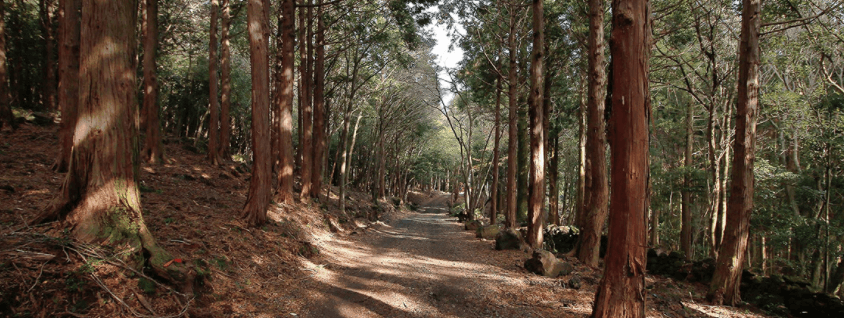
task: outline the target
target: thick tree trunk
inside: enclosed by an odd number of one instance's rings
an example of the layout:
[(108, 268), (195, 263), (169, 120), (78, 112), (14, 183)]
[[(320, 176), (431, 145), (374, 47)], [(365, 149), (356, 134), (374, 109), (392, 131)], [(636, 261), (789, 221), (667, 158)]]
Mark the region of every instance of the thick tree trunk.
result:
[(231, 64), (230, 41), (231, 9), (232, 3), (228, 0), (222, 0), (221, 37), (220, 45), (221, 55), (220, 63), (221, 69), (221, 105), (220, 128), (220, 137), (217, 152), (218, 157), (227, 161), (231, 159), (229, 152), (231, 133), (231, 120), (230, 116), (231, 102)]
[(490, 209), (490, 224), (496, 224), (498, 209), (498, 200), (499, 168), (499, 159), (500, 123), (500, 109), (502, 89), (502, 77), (500, 74), (496, 79), (496, 100), (494, 112), (494, 126), (495, 132), (493, 150), (493, 156), (492, 169), (493, 177), (491, 187), (491, 193), (490, 197), (492, 197)]
[[(73, 144), (73, 132), (75, 128), (79, 98), (79, 67), (80, 18), (81, 0), (61, 0), (59, 4), (60, 8), (59, 17), (60, 22), (59, 33), (59, 49), (58, 65), (59, 69), (58, 106), (61, 113), (61, 124), (59, 132), (59, 155), (53, 167), (56, 172), (67, 172)], [(7, 95), (2, 92), (6, 85), (1, 85), (0, 90), (0, 101)], [(0, 42), (4, 42), (4, 37), (0, 33)], [(0, 79), (0, 83), (5, 83), (4, 79)]]
[(247, 201), (241, 215), (250, 226), (259, 226), (267, 221), (267, 211), (270, 201), (272, 189), (272, 168), (269, 108), (269, 72), (268, 49), (269, 28), (267, 24), (264, 4), (264, 0), (248, 0), (247, 7), (248, 30), (250, 51), (252, 87), (251, 91), (252, 101), (252, 137), (253, 165), (249, 191)]
[(598, 287), (592, 317), (645, 317), (644, 291), (646, 263), (648, 194), (649, 182), (649, 164), (648, 154), (650, 111), (648, 74), (650, 43), (649, 4), (647, 0), (617, 0), (613, 2), (612, 56), (613, 62), (612, 111), (609, 123), (609, 136), (611, 148), (611, 211), (609, 223), (609, 236), (604, 275)]
[(279, 125), (276, 129), (279, 131), (278, 146), (280, 158), (279, 163), (276, 200), (287, 204), (293, 203), (293, 175), (294, 165), (292, 135), (293, 131), (292, 118), (294, 78), (293, 74), (294, 62), (294, 41), (295, 37), (294, 20), (295, 0), (283, 0), (279, 19), (281, 23), (281, 47), (279, 48), (281, 60), (281, 77), (277, 89), (279, 96), (277, 100), (280, 104)]
[[(313, 60), (312, 55), (313, 51), (312, 12), (312, 6), (305, 7), (299, 10), (306, 10), (306, 28), (304, 41), (300, 41), (300, 45), (305, 46), (306, 50), (305, 54), (302, 58), (304, 65), (304, 71), (301, 75), (302, 97), (302, 103), (300, 111), (302, 114), (302, 124), (300, 134), (302, 134), (302, 142), (300, 145), (302, 153), (301, 171), (302, 189), (300, 195), (301, 201), (309, 201), (313, 194), (313, 166), (317, 164), (313, 159), (313, 148), (312, 95), (311, 87), (313, 82), (312, 70)], [(311, 4), (311, 0), (306, 3)]]
[(325, 41), (324, 36), (325, 30), (323, 20), (324, 8), (323, 10), (322, 0), (317, 0), (317, 21), (314, 72), (314, 93), (313, 116), (313, 141), (312, 186), (311, 197), (318, 199), (321, 192), (322, 178), (326, 144), (325, 120), (324, 77)]
[(604, 11), (603, 0), (589, 0), (589, 34), (587, 106), (586, 149), (584, 194), (582, 228), (577, 256), (580, 261), (591, 267), (597, 267), (599, 263), (600, 238), (608, 215), (608, 199), (609, 195), (606, 162), (605, 96), (605, 82), (604, 47), (603, 43), (604, 35), (603, 29)]
[(156, 66), (155, 58), (157, 53), (158, 35), (157, 29), (158, 27), (158, 0), (145, 0), (146, 10), (146, 26), (144, 44), (144, 59), (143, 63), (144, 71), (144, 102), (143, 112), (145, 117), (146, 139), (142, 154), (143, 159), (152, 164), (162, 163), (163, 159), (160, 128), (158, 100), (158, 88)]
[[(134, 58), (136, 9), (132, 2), (84, 0), (81, 26), (79, 119), (75, 128), (72, 151), (67, 173), (59, 195), (52, 206), (35, 218), (34, 223), (52, 220), (62, 220), (69, 228), (74, 238), (82, 242), (125, 246), (130, 249), (121, 257), (138, 265), (148, 256), (148, 265), (160, 276), (176, 282), (190, 279), (185, 268), (180, 263), (164, 268), (165, 262), (172, 260), (171, 255), (158, 245), (144, 222), (135, 173), (138, 167), (138, 140), (135, 114), (137, 110), (135, 71), (133, 67)], [(104, 47), (109, 52), (104, 59)]]
[(680, 246), (685, 255), (686, 260), (693, 260), (692, 245), (692, 224), (691, 201), (691, 182), (690, 173), (693, 162), (693, 141), (694, 133), (693, 108), (690, 102), (687, 107), (686, 120), (686, 140), (684, 158), (684, 167), (685, 169), (683, 182), (681, 208), (681, 221)]
[(533, 0), (532, 6), (533, 18), (533, 56), (530, 70), (532, 105), (530, 105), (531, 133), (530, 145), (532, 150), (530, 182), (532, 189), (530, 194), (528, 216), (529, 220), (527, 238), (528, 244), (535, 249), (541, 248), (543, 239), (545, 188), (545, 156), (543, 96), (543, 88), (544, 78), (543, 74), (544, 44), (544, 20), (542, 0)]
[(217, 96), (218, 92), (217, 59), (217, 29), (219, 5), (219, 0), (211, 0), (211, 9), (209, 37), (209, 59), (208, 63), (209, 79), (209, 115), (208, 157), (212, 165), (219, 165), (218, 148), (218, 140), (219, 134), (218, 132), (219, 118), (218, 110), (219, 106)]
[(707, 297), (715, 305), (725, 304), (736, 305), (741, 301), (739, 288), (747, 243), (750, 218), (753, 206), (754, 180), (753, 170), (755, 155), (756, 127), (759, 83), (758, 74), (760, 60), (759, 51), (759, 39), (761, 0), (743, 0), (741, 40), (739, 50), (739, 65), (735, 144), (726, 227), (714, 274)]
[(508, 82), (508, 105), (509, 109), (508, 120), (509, 124), (508, 133), (507, 186), (507, 206), (505, 222), (507, 228), (515, 228), (517, 225), (516, 219), (517, 211), (517, 176), (518, 158), (517, 154), (518, 146), (518, 129), (517, 122), (518, 106), (516, 96), (517, 92), (516, 63), (516, 57), (515, 26), (516, 22), (515, 7), (511, 6), (509, 9), (509, 32), (508, 37), (509, 59)]

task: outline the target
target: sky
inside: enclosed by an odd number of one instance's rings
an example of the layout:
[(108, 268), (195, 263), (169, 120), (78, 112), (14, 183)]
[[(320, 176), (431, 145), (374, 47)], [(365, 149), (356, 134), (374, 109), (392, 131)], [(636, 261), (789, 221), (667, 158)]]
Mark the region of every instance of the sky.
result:
[[(463, 58), (463, 50), (456, 46), (449, 52), (449, 47), (452, 41), (451, 37), (449, 37), (445, 25), (434, 23), (426, 29), (433, 33), (436, 44), (433, 49), (433, 53), (437, 55), (437, 64), (442, 67), (454, 69)], [(441, 71), (439, 75), (441, 87), (444, 89), (451, 87), (447, 80), (448, 79), (448, 75)], [(452, 98), (452, 94), (448, 93), (443, 96), (443, 98), (446, 104), (449, 104)], [(458, 25), (458, 32), (464, 32), (462, 26)]]

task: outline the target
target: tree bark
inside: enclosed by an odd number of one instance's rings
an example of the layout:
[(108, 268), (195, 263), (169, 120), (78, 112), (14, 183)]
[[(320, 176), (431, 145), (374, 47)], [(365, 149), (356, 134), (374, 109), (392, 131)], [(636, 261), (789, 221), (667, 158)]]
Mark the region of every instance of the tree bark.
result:
[(269, 28), (267, 24), (264, 4), (264, 0), (248, 0), (247, 7), (248, 33), (249, 37), (252, 86), (251, 92), (252, 100), (252, 137), (253, 165), (249, 191), (247, 201), (241, 215), (250, 226), (258, 226), (267, 222), (267, 211), (270, 201), (272, 188), (271, 179), (272, 169), (271, 164), (272, 160), (271, 155), (269, 105), (269, 72), (268, 49)]
[(71, 157), (61, 190), (53, 205), (35, 218), (34, 223), (55, 220), (63, 221), (77, 241), (98, 244), (118, 245), (130, 248), (122, 257), (138, 266), (148, 257), (148, 264), (156, 274), (174, 282), (190, 280), (187, 269), (180, 264), (163, 267), (173, 257), (157, 244), (144, 222), (136, 179), (138, 164), (136, 113), (137, 107), (134, 60), (136, 9), (132, 2), (93, 0), (84, 0), (81, 25), (79, 85), (80, 91), (78, 123), (75, 127)]
[(230, 46), (231, 4), (230, 0), (222, 0), (221, 34), (220, 45), (221, 57), (220, 62), (221, 72), (220, 76), (221, 84), (221, 104), (219, 144), (217, 150), (217, 156), (225, 160), (231, 160), (229, 152), (231, 133), (231, 120), (230, 116), (231, 102), (231, 59)]
[(736, 305), (741, 301), (739, 288), (747, 243), (750, 218), (753, 206), (754, 180), (753, 170), (755, 155), (756, 127), (758, 103), (759, 78), (759, 39), (761, 0), (743, 0), (741, 40), (739, 50), (739, 65), (735, 144), (726, 227), (714, 274), (707, 297), (715, 305), (725, 304)]
[(544, 78), (543, 74), (544, 44), (544, 25), (543, 4), (542, 0), (533, 0), (532, 6), (533, 18), (533, 56), (530, 70), (532, 103), (530, 107), (531, 135), (530, 145), (532, 150), (530, 182), (532, 188), (529, 201), (528, 217), (529, 221), (527, 239), (529, 245), (535, 249), (541, 248), (543, 239), (545, 188), (545, 156), (543, 96), (543, 91)]
[[(60, 24), (59, 31), (59, 52), (58, 63), (59, 71), (57, 100), (62, 119), (59, 132), (59, 155), (52, 168), (57, 172), (67, 172), (73, 144), (73, 132), (76, 124), (77, 112), (79, 100), (79, 65), (80, 18), (81, 0), (61, 0), (59, 4), (60, 8), (59, 15)], [(0, 42), (4, 41), (4, 37), (0, 33)], [(0, 93), (0, 99), (4, 98), (6, 94)], [(6, 83), (1, 78), (0, 83)], [(2, 85), (1, 91), (6, 85)]]
[(687, 107), (686, 120), (686, 140), (684, 158), (684, 170), (681, 207), (681, 239), (680, 246), (685, 255), (686, 260), (693, 260), (692, 245), (692, 223), (691, 200), (691, 179), (690, 175), (693, 162), (693, 141), (694, 133), (693, 108), (690, 102)]
[(591, 267), (597, 267), (599, 263), (600, 238), (608, 215), (608, 200), (609, 192), (607, 180), (605, 110), (605, 85), (606, 81), (604, 59), (603, 31), (604, 11), (603, 0), (589, 0), (589, 34), (587, 106), (586, 149), (584, 194), (582, 228), (577, 256), (580, 261)]
[[(301, 58), (305, 64), (304, 71), (301, 75), (302, 97), (302, 103), (300, 111), (302, 114), (302, 124), (300, 133), (302, 134), (302, 142), (300, 145), (302, 153), (301, 171), (302, 189), (300, 195), (301, 201), (309, 201), (312, 196), (313, 186), (313, 167), (316, 163), (313, 159), (313, 146), (312, 97), (311, 85), (313, 81), (312, 70), (313, 60), (312, 56), (313, 48), (312, 37), (313, 39), (312, 24), (312, 6), (305, 7), (299, 10), (306, 10), (306, 24), (305, 39), (299, 44), (306, 47), (306, 54)], [(309, 6), (313, 1), (308, 0)]]
[(146, 118), (146, 138), (144, 147), (142, 154), (143, 159), (152, 164), (162, 163), (163, 157), (161, 142), (158, 99), (158, 88), (156, 66), (156, 58), (158, 42), (158, 34), (157, 30), (158, 26), (158, 0), (145, 0), (146, 10), (146, 26), (144, 44), (144, 59), (143, 63), (144, 71), (144, 104), (143, 111)]
[(592, 317), (645, 317), (644, 293), (646, 258), (649, 173), (648, 153), (650, 112), (648, 73), (650, 44), (649, 4), (647, 0), (616, 0), (612, 2), (613, 21), (611, 54), (612, 58), (612, 112), (609, 121), (609, 136), (611, 148), (611, 207), (608, 247), (605, 259), (604, 275), (598, 287)]
[(280, 156), (279, 163), (276, 200), (287, 204), (293, 203), (293, 175), (294, 165), (292, 135), (293, 131), (292, 118), (294, 78), (293, 74), (294, 62), (294, 43), (295, 39), (294, 18), (295, 5), (294, 0), (283, 0), (280, 19), (282, 32), (280, 52), (281, 60), (281, 80), (277, 89), (279, 96), (278, 102), (280, 102), (279, 127), (276, 127), (279, 131), (278, 147)]
[(219, 0), (211, 0), (211, 9), (209, 37), (209, 59), (208, 63), (209, 79), (209, 104), (210, 114), (209, 118), (208, 151), (208, 157), (212, 165), (219, 165), (218, 149), (218, 140), (219, 134), (218, 132), (219, 118), (218, 110), (219, 106), (217, 96), (218, 92), (217, 59), (217, 29), (219, 5)]
[(508, 120), (509, 124), (508, 133), (507, 193), (506, 228), (515, 228), (517, 225), (516, 219), (517, 209), (517, 176), (518, 158), (517, 154), (518, 146), (518, 126), (517, 122), (518, 106), (516, 97), (517, 91), (516, 64), (516, 49), (515, 34), (516, 30), (515, 26), (516, 22), (515, 8), (512, 5), (509, 9), (509, 32), (508, 37), (509, 59), (508, 82), (508, 101), (509, 109)]
[[(5, 17), (5, 4), (4, 0), (0, 0), (0, 129), (2, 129), (4, 125), (8, 125), (14, 130), (17, 128), (11, 108), (10, 103), (10, 93), (8, 84), (7, 69), (6, 46)], [(63, 158), (60, 154), (60, 160)]]
[(44, 83), (41, 87), (42, 99), (42, 104), (45, 109), (51, 111), (56, 110), (56, 83), (53, 59), (53, 53), (55, 49), (53, 25), (53, 18), (51, 12), (53, 3), (52, 0), (39, 0), (39, 11), (42, 37), (44, 41), (44, 58), (43, 77)]
[(326, 143), (325, 120), (325, 108), (324, 89), (325, 85), (324, 76), (325, 42), (324, 35), (325, 31), (323, 19), (324, 11), (323, 0), (317, 0), (317, 17), (314, 74), (314, 93), (313, 116), (313, 138), (312, 187), (311, 196), (318, 200), (321, 192), (322, 177)]
[(499, 159), (500, 123), (500, 108), (502, 88), (502, 77), (500, 74), (496, 79), (496, 99), (494, 113), (494, 126), (495, 132), (493, 149), (492, 176), (491, 192), (490, 197), (492, 197), (490, 209), (490, 224), (496, 224), (498, 209), (498, 200), (499, 168)]

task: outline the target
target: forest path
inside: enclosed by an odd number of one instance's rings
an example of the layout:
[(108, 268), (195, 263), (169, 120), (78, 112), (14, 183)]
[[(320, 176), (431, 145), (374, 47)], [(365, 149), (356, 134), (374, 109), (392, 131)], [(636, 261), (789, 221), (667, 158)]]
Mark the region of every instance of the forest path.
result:
[(517, 266), (528, 256), (520, 251), (492, 251), (493, 242), (476, 239), (471, 232), (463, 231), (462, 225), (447, 214), (448, 194), (422, 194), (421, 207), (415, 212), (405, 212), (387, 217), (387, 223), (377, 223), (364, 234), (343, 236), (337, 235), (320, 244), (321, 256), (309, 270), (315, 274), (302, 285), (308, 302), (300, 316), (311, 317), (536, 317), (585, 316), (589, 311), (591, 292), (563, 289), (558, 281), (529, 274)]

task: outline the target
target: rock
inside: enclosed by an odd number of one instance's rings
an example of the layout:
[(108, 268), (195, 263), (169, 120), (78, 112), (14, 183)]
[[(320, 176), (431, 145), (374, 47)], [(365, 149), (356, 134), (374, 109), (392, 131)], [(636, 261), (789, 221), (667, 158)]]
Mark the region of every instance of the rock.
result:
[(569, 280), (567, 284), (563, 287), (565, 287), (573, 289), (580, 289), (582, 285), (582, 280), (580, 276), (578, 275), (573, 275)]
[(525, 269), (536, 274), (548, 277), (555, 277), (569, 274), (573, 269), (572, 265), (558, 260), (551, 252), (543, 250), (535, 250), (532, 258), (525, 261), (524, 266)]
[(481, 221), (477, 220), (471, 220), (473, 221), (466, 222), (465, 225), (465, 230), (474, 231), (483, 226), (483, 224)]
[(554, 250), (558, 253), (566, 253), (572, 250), (577, 243), (579, 235), (579, 229), (573, 226), (564, 226), (550, 225), (545, 228), (544, 233), (547, 242), (552, 250)]
[(501, 230), (500, 225), (490, 225), (486, 226), (482, 226), (480, 227), (476, 230), (476, 237), (486, 239), (494, 239), (500, 231)]
[(521, 234), (517, 230), (509, 228), (498, 233), (495, 238), (496, 242), (495, 249), (498, 250), (519, 250), (526, 246)]

